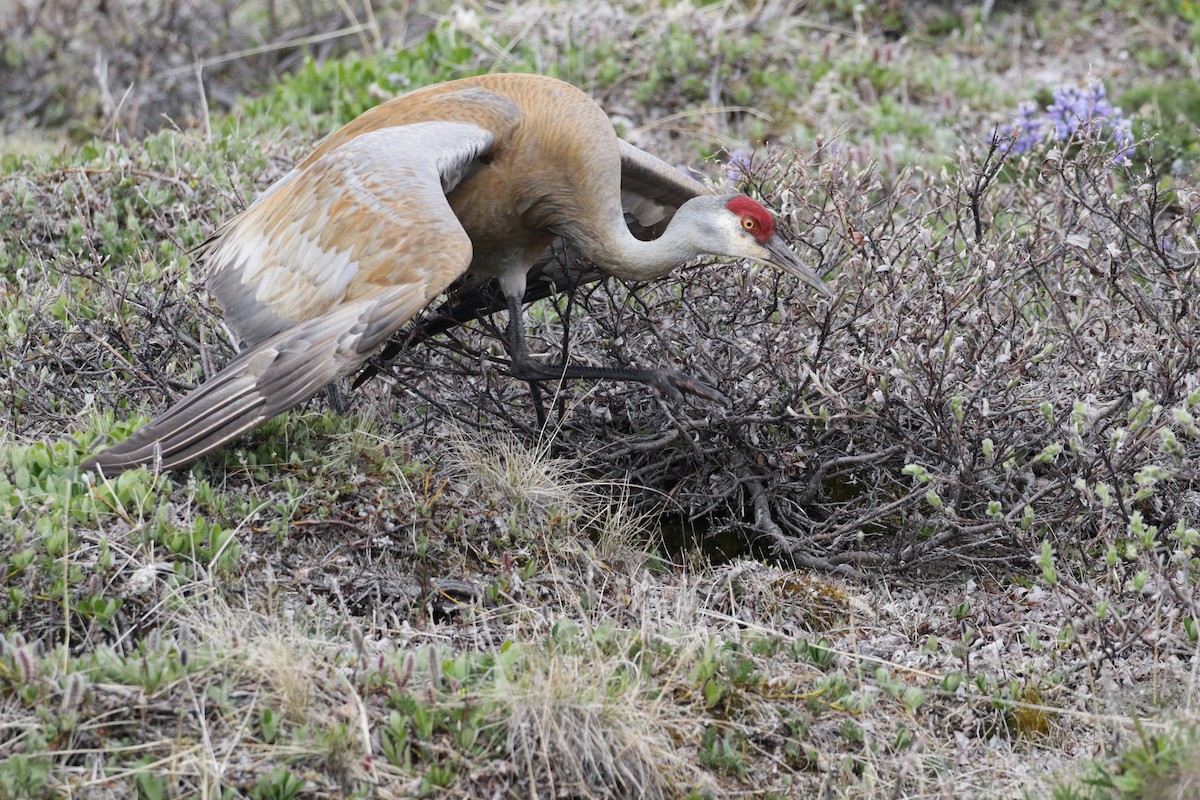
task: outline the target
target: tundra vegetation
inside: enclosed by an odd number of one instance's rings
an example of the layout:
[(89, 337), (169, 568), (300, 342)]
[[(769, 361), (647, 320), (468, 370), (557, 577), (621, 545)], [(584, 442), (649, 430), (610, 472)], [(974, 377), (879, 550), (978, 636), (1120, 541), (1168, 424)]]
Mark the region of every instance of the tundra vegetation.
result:
[[(863, 797), (1185, 798), (1199, 793), (1200, 350), (1196, 319), (1200, 12), (1194, 2), (1078, 0), (1062, 3), (733, 2), (480, 4), (243, 0), (16, 0), (0, 6), (0, 764), (0, 797)], [(607, 281), (535, 305), (527, 320), (535, 353), (679, 367), (706, 374), (731, 404), (668, 403), (640, 386), (567, 384), (547, 395), (548, 424), (539, 427), (529, 388), (502, 375), (498, 320), (484, 320), (408, 351), (387, 376), (344, 396), (343, 414), (319, 397), (185, 471), (84, 480), (73, 467), (105, 439), (122, 437), (230, 358), (235, 346), (187, 253), (332, 129), (384, 98), (428, 83), (494, 70), (547, 72), (585, 87), (631, 141), (726, 187), (760, 196), (840, 299), (816, 304), (791, 278), (744, 265), (702, 264), (646, 286)]]

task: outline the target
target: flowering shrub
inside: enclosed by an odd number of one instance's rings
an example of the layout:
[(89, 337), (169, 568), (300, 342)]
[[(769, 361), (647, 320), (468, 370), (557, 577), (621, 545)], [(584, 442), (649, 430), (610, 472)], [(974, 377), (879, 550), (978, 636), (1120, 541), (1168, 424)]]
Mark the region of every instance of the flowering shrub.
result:
[(1065, 142), (1079, 138), (1098, 140), (1106, 138), (1115, 151), (1111, 161), (1115, 164), (1125, 165), (1130, 163), (1134, 145), (1130, 119), (1108, 101), (1103, 83), (1098, 81), (1086, 89), (1074, 87), (1061, 87), (1053, 91), (1053, 102), (1041, 112), (1036, 103), (1028, 102), (1020, 104), (1018, 117), (1011, 123), (999, 129), (1000, 137), (1011, 140), (1011, 145), (1002, 152), (1002, 156), (1027, 152), (1048, 139), (1058, 142)]

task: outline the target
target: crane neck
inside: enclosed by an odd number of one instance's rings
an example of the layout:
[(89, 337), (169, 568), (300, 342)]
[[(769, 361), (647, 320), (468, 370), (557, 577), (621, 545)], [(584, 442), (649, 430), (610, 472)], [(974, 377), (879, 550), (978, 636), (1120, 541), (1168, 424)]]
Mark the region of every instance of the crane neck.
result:
[(684, 263), (693, 260), (704, 253), (697, 245), (693, 228), (677, 215), (660, 236), (648, 241), (639, 240), (631, 233), (622, 216), (612, 221), (601, 241), (595, 242), (595, 252), (588, 255), (609, 273), (624, 280), (639, 281), (651, 280), (667, 274)]

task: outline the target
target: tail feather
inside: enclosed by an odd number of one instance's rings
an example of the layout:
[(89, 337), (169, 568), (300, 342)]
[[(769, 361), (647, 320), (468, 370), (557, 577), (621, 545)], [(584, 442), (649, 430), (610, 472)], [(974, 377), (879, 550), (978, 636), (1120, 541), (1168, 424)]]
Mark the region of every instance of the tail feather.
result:
[(299, 324), (272, 337), (236, 358), (215, 378), (197, 388), (129, 438), (81, 463), (80, 469), (98, 471), (111, 477), (144, 464), (173, 470), (216, 449), (312, 396), (327, 384), (354, 370), (425, 302), (424, 293), (413, 286), (392, 287), (373, 297), (340, 306), (331, 313)]
[[(267, 400), (247, 382), (244, 375), (221, 375), (212, 383), (204, 385), (124, 441), (84, 462), (80, 467), (85, 470), (100, 470), (110, 476), (143, 464), (158, 465), (165, 469), (175, 468), (214, 449), (265, 421), (262, 411)], [(236, 387), (229, 385), (235, 382), (242, 385)]]

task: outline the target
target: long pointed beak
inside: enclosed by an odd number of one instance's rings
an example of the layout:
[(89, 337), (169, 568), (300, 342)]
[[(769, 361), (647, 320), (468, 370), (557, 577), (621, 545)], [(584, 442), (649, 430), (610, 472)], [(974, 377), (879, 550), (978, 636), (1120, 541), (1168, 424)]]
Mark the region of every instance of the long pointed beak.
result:
[(835, 296), (821, 278), (803, 264), (795, 252), (777, 233), (763, 245), (770, 255), (765, 262), (797, 277), (814, 289), (819, 295), (832, 300)]

